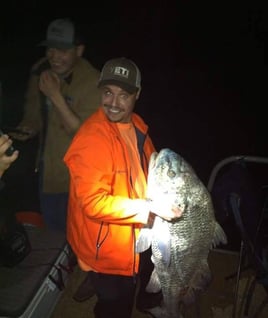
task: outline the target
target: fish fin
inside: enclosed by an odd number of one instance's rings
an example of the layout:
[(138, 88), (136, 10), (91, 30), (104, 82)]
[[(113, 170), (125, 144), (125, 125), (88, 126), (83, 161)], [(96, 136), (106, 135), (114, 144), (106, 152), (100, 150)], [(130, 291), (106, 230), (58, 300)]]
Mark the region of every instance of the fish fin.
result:
[(146, 287), (146, 291), (152, 293), (156, 293), (160, 291), (161, 289), (161, 285), (159, 279), (159, 278), (155, 269), (154, 269), (151, 275), (149, 282)]
[(157, 242), (157, 246), (161, 254), (161, 259), (163, 264), (167, 267), (170, 265), (171, 253), (171, 242), (172, 236), (171, 238), (170, 230), (168, 224), (168, 222), (163, 220), (159, 218), (157, 221), (160, 224), (156, 223), (158, 227), (159, 224), (160, 226), (153, 232), (160, 233), (162, 234), (157, 236), (153, 239)]
[(182, 302), (187, 306), (191, 305), (192, 304), (196, 301), (196, 293), (194, 289), (192, 288), (188, 288), (187, 292), (186, 293), (182, 298)]
[(148, 313), (150, 316), (158, 318), (156, 317), (164, 317), (163, 315), (163, 311), (161, 307), (157, 306), (157, 307), (150, 308), (145, 310), (145, 313)]
[(221, 243), (223, 244), (227, 244), (227, 237), (224, 231), (218, 222), (215, 222), (215, 228), (214, 235), (213, 239), (211, 243), (211, 248), (214, 248)]
[[(160, 251), (161, 255), (162, 262), (167, 268), (170, 264), (170, 258), (171, 254), (170, 249), (170, 245), (166, 243), (168, 242), (158, 241), (158, 247)], [(164, 243), (166, 244), (163, 244)]]
[(212, 280), (212, 276), (208, 264), (206, 260), (202, 261), (199, 268), (195, 273), (191, 281), (190, 285), (185, 294), (182, 298), (183, 303), (187, 305), (193, 304), (196, 300), (197, 295), (201, 292), (205, 291), (208, 287)]
[(152, 239), (152, 230), (149, 228), (142, 228), (140, 231), (139, 235), (136, 242), (136, 252), (139, 253), (143, 252), (148, 249), (151, 245)]

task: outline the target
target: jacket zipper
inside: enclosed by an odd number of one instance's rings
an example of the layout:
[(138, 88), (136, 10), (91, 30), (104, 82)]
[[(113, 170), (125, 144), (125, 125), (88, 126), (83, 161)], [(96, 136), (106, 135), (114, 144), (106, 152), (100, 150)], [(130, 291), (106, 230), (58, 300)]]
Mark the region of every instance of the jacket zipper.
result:
[(96, 245), (96, 261), (98, 258), (99, 254), (99, 250), (101, 246), (105, 240), (108, 234), (109, 230), (109, 223), (108, 225), (107, 232), (104, 237), (102, 241), (100, 241), (101, 234), (104, 222), (101, 222), (100, 228), (98, 234)]

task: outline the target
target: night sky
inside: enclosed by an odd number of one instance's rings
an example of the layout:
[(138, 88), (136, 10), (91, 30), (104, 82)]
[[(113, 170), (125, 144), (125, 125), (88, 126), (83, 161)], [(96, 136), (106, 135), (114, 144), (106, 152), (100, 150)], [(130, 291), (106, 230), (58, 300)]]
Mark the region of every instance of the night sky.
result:
[(267, 48), (268, 20), (267, 10), (257, 1), (171, 1), (147, 0), (131, 2), (121, 0), (93, 3), (89, 1), (73, 1), (72, 6), (60, 1), (34, 1), (8, 1), (6, 10), (1, 10), (1, 63), (0, 74), (3, 87), (4, 101), (2, 125), (16, 125), (22, 113), (22, 99), (30, 67), (44, 51), (35, 45), (45, 38), (47, 23), (56, 18), (69, 17), (82, 26), (87, 37), (87, 47), (85, 55), (96, 67), (101, 68), (106, 60), (114, 57), (125, 56), (134, 60), (142, 71), (142, 93), (136, 109), (150, 126), (151, 135), (157, 148), (170, 147), (185, 157), (193, 166), (203, 181), (207, 182), (210, 172), (218, 161), (232, 155), (241, 155), (268, 156), (266, 144), (267, 116), (263, 115), (267, 106)]

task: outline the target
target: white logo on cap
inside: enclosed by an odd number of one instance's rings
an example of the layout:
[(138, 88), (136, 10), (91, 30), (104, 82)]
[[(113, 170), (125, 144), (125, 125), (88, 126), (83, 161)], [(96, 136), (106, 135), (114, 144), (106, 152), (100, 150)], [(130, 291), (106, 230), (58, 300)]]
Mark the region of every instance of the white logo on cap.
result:
[(119, 66), (117, 66), (116, 68), (115, 66), (114, 73), (115, 75), (124, 76), (122, 77), (128, 78), (129, 76), (129, 70), (123, 67)]

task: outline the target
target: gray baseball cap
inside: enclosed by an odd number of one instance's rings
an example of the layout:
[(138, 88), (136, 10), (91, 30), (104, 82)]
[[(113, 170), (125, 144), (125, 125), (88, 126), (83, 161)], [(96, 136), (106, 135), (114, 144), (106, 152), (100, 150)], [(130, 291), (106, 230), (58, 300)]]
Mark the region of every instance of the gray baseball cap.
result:
[(75, 29), (73, 23), (68, 19), (56, 19), (50, 23), (47, 29), (46, 38), (47, 39), (38, 44), (40, 45), (38, 46), (45, 46), (55, 48), (63, 49), (67, 49), (75, 47), (77, 45), (75, 35)]
[(112, 85), (116, 85), (120, 87), (129, 93), (132, 94), (138, 91), (141, 87), (141, 75), (140, 71), (135, 63), (131, 60), (124, 57), (112, 59), (106, 62), (103, 66), (98, 84), (98, 87), (102, 87), (102, 86), (111, 84)]

